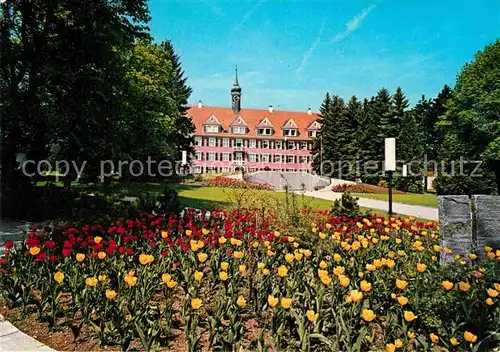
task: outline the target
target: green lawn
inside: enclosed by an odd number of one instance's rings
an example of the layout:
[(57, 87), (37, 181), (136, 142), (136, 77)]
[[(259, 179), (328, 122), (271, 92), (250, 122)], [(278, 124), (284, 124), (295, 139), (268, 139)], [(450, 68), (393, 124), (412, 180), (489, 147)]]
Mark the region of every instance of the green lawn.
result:
[[(287, 196), (285, 192), (281, 192), (258, 190), (252, 190), (245, 193), (242, 189), (238, 189), (211, 187), (205, 187), (197, 185), (183, 184), (173, 184), (177, 190), (183, 206), (197, 208), (226, 207), (236, 205), (240, 200), (244, 204), (256, 203), (265, 204), (269, 207), (277, 202), (284, 201)], [(129, 196), (138, 197), (145, 194), (150, 193), (159, 195), (162, 191), (162, 184), (158, 183), (134, 182), (116, 182), (109, 186), (105, 186), (101, 184), (93, 185), (76, 184), (72, 187), (91, 193), (98, 191), (108, 194), (115, 193), (119, 193), (125, 196)], [(327, 210), (331, 208), (332, 202), (327, 200), (314, 198), (300, 195), (296, 195), (297, 207), (321, 210)], [(388, 217), (387, 211), (376, 209), (361, 208), (362, 213), (375, 213), (381, 216)], [(359, 197), (384, 196), (380, 194), (355, 194)], [(45, 184), (39, 181), (38, 186), (42, 186)], [(393, 214), (396, 216), (407, 217), (404, 215)], [(376, 197), (373, 199), (385, 199)]]
[[(393, 194), (393, 202), (414, 205), (420, 205), (437, 208), (438, 204), (437, 197), (435, 194), (428, 193), (420, 194), (408, 193), (406, 194)], [(386, 193), (381, 194), (369, 193), (355, 193), (354, 195), (360, 198), (365, 198), (388, 201), (388, 194)]]

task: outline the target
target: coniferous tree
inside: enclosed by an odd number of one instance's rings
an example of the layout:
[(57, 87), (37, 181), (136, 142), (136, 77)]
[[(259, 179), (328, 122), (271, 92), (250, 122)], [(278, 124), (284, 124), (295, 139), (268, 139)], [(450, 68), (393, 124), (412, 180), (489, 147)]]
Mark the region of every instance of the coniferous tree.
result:
[(345, 108), (344, 114), (342, 116), (341, 123), (342, 125), (339, 138), (339, 142), (343, 157), (342, 174), (351, 179), (358, 176), (350, 173), (355, 169), (349, 170), (349, 164), (352, 166), (359, 156), (359, 152), (361, 145), (361, 137), (357, 132), (359, 131), (359, 127), (363, 122), (363, 116), (362, 105), (356, 96), (352, 96)]
[(406, 113), (408, 106), (409, 108), (409, 103), (400, 86), (398, 86), (395, 93), (392, 98), (393, 104), (393, 133), (399, 133), (404, 117), (405, 111)]
[(377, 143), (377, 148), (376, 152), (379, 161), (383, 161), (383, 155), (384, 139), (390, 137), (396, 137), (397, 133), (393, 119), (392, 97), (387, 89), (381, 88), (375, 97), (371, 106), (370, 113), (372, 117), (372, 123), (378, 124)]
[(318, 174), (322, 174), (323, 170), (321, 165), (323, 158), (323, 141), (322, 137), (323, 133), (327, 133), (331, 128), (329, 124), (331, 120), (329, 117), (331, 103), (331, 99), (328, 91), (319, 109), (319, 117), (317, 120), (321, 125), (321, 129), (317, 135), (313, 146), (312, 153), (314, 156), (312, 164), (313, 171)]

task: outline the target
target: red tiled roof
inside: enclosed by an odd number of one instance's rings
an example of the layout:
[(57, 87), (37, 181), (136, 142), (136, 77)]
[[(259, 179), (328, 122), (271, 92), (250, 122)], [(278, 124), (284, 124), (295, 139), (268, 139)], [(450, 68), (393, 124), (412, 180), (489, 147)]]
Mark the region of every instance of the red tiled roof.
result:
[(204, 135), (203, 125), (212, 114), (217, 118), (225, 132), (211, 135), (231, 135), (231, 125), (238, 115), (242, 117), (248, 126), (249, 132), (245, 135), (234, 135), (240, 137), (262, 137), (266, 138), (266, 136), (259, 136), (257, 133), (257, 127), (262, 120), (267, 117), (270, 123), (274, 126), (275, 132), (274, 136), (267, 136), (267, 138), (284, 138), (281, 128), (292, 118), (295, 123), (299, 131), (299, 137), (287, 137), (297, 139), (308, 139), (308, 129), (319, 116), (315, 113), (308, 115), (307, 111), (301, 112), (297, 112), (274, 110), (272, 113), (267, 110), (255, 109), (242, 109), (239, 114), (235, 114), (230, 107), (214, 107), (204, 106), (200, 108), (196, 106), (189, 106), (187, 114), (192, 120), (196, 127), (195, 134)]

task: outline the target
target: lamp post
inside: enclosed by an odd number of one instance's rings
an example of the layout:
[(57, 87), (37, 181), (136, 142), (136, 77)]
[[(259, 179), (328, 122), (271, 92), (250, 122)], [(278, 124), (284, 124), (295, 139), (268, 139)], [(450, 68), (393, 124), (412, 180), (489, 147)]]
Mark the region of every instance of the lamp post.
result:
[(395, 138), (385, 138), (385, 169), (388, 173), (388, 197), (389, 207), (388, 211), (390, 217), (393, 213), (392, 206), (392, 181), (393, 173), (396, 169), (396, 143)]
[(320, 134), (320, 176), (323, 176), (323, 143), (322, 134)]

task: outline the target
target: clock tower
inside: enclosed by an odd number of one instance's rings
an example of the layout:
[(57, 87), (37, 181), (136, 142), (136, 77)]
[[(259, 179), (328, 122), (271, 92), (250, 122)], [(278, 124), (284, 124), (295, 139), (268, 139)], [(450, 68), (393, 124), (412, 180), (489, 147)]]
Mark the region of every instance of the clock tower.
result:
[(231, 90), (232, 105), (232, 109), (235, 114), (239, 113), (241, 109), (241, 92), (242, 90), (238, 82), (237, 68), (236, 66), (235, 73), (235, 80), (233, 86)]

